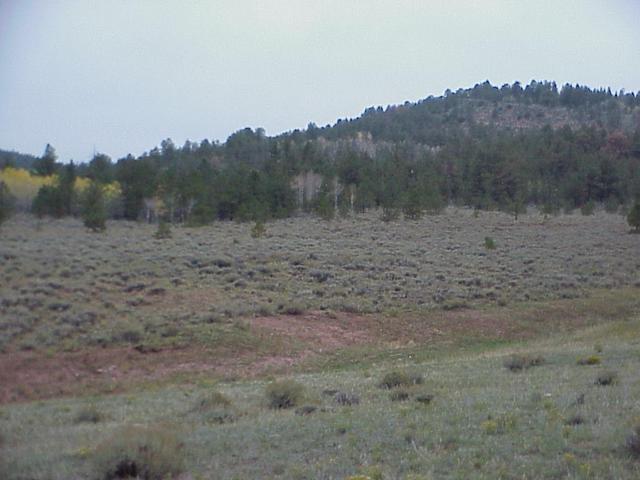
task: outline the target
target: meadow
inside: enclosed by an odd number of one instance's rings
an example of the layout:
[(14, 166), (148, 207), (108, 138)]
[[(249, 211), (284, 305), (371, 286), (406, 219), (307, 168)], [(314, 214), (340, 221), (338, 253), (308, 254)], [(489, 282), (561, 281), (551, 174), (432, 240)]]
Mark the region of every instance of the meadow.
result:
[(640, 467), (633, 431), (640, 419), (640, 236), (631, 235), (623, 217), (605, 213), (546, 217), (532, 212), (516, 221), (506, 214), (449, 208), (444, 214), (413, 221), (381, 222), (376, 214), (327, 222), (304, 216), (267, 223), (265, 235), (253, 239), (250, 225), (227, 222), (200, 228), (173, 227), (170, 239), (154, 239), (155, 225), (112, 221), (104, 234), (88, 233), (79, 221), (16, 217), (0, 229), (0, 477), (14, 479), (124, 478), (127, 454), (141, 476), (172, 475), (182, 478), (417, 479), (454, 478), (639, 478)]

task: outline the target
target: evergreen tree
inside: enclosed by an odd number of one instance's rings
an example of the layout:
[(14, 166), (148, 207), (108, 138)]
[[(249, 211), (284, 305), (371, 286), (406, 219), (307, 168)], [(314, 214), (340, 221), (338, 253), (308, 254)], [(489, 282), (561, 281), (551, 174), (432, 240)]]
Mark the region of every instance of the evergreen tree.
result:
[(54, 147), (47, 143), (42, 157), (35, 162), (34, 167), (35, 172), (39, 175), (48, 176), (54, 174), (57, 168), (56, 162), (57, 158), (57, 155)]
[(404, 194), (402, 209), (405, 219), (412, 220), (417, 220), (421, 218), (423, 214), (423, 207), (420, 192), (417, 187), (413, 186)]
[(315, 211), (322, 219), (328, 221), (333, 220), (335, 213), (335, 206), (333, 198), (333, 189), (328, 181), (324, 180), (320, 190), (318, 193), (315, 203)]
[(14, 209), (15, 203), (15, 199), (11, 193), (8, 187), (4, 181), (0, 181), (0, 226), (12, 215)]
[(60, 172), (58, 179), (57, 186), (60, 203), (61, 212), (61, 216), (74, 214), (76, 201), (75, 182), (77, 177), (75, 163), (72, 161), (63, 167)]
[(106, 211), (102, 187), (97, 181), (93, 181), (82, 194), (80, 203), (83, 222), (86, 227), (95, 232), (105, 231), (106, 227)]
[(89, 163), (88, 168), (87, 177), (95, 181), (106, 184), (111, 183), (114, 179), (114, 168), (110, 157), (101, 153), (97, 153)]
[(640, 233), (640, 201), (636, 201), (634, 205), (629, 212), (627, 218), (628, 224), (633, 228), (635, 233)]

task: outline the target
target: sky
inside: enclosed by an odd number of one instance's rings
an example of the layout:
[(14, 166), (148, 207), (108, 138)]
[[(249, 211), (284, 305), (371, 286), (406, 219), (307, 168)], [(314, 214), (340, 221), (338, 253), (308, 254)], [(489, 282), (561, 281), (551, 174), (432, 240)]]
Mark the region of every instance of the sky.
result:
[(0, 0), (0, 148), (41, 155), (47, 142), (55, 147), (61, 160), (89, 161), (96, 150), (117, 159), (129, 153), (139, 155), (170, 137), (177, 145), (206, 138), (223, 142), (231, 133), (247, 126), (264, 128), (269, 136), (305, 126), (310, 122), (322, 125), (357, 116), (368, 106), (396, 104), (441, 94), (447, 89), (468, 88), (487, 79), (493, 84), (547, 80), (638, 92), (640, 88), (640, 0), (525, 1), (475, 0), (420, 1), (398, 0), (210, 0)]

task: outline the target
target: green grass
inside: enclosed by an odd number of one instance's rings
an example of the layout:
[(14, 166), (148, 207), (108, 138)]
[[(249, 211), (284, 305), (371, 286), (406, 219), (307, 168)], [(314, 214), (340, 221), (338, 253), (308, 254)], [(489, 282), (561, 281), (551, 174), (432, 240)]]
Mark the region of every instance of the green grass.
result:
[[(188, 385), (159, 388), (153, 391), (85, 399), (73, 398), (4, 406), (0, 411), (0, 430), (4, 438), (5, 478), (54, 478), (91, 477), (95, 472), (95, 449), (119, 429), (134, 424), (174, 430), (184, 444), (184, 470), (196, 478), (344, 478), (355, 474), (380, 475), (384, 478), (585, 478), (638, 479), (640, 463), (627, 449), (627, 441), (640, 414), (640, 317), (630, 319), (582, 329), (570, 334), (470, 352), (442, 355), (419, 361), (407, 356), (394, 357), (359, 368), (302, 373), (289, 377), (305, 387), (307, 400), (319, 408), (309, 415), (297, 415), (294, 409), (272, 410), (265, 402), (265, 389), (271, 381), (243, 380), (211, 386)], [(393, 371), (419, 373), (425, 381), (403, 387), (409, 397), (400, 402), (390, 398), (390, 391), (379, 387), (382, 378)], [(207, 422), (206, 409), (196, 409), (204, 397), (230, 401), (238, 414), (233, 422)], [(543, 354), (545, 364), (515, 373), (502, 367), (505, 359), (514, 354)], [(323, 391), (331, 389), (352, 392), (360, 397), (359, 405), (339, 406)], [(77, 413), (88, 406), (100, 410), (104, 420), (97, 424), (76, 422)], [(575, 362), (594, 353), (594, 339), (599, 343), (601, 364), (585, 368)], [(596, 385), (596, 377), (606, 371), (616, 371), (617, 383), (605, 386)], [(434, 396), (430, 402), (417, 401), (428, 394)]]

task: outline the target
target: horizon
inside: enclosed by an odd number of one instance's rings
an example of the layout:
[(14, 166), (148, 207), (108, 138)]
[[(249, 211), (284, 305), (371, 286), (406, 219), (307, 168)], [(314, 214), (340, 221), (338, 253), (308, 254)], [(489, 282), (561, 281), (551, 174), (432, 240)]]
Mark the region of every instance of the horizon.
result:
[[(141, 2), (134, 4), (66, 1), (54, 7), (27, 1), (16, 4), (0, 0), (0, 41), (0, 69), (9, 73), (0, 79), (0, 148), (39, 156), (48, 142), (56, 148), (60, 161), (87, 162), (96, 150), (117, 159), (130, 153), (137, 157), (169, 137), (179, 147), (187, 140), (198, 142), (205, 138), (222, 142), (240, 128), (264, 128), (269, 136), (305, 128), (310, 122), (322, 126), (358, 116), (367, 108), (413, 102), (487, 81), (496, 87), (519, 80), (523, 86), (534, 80), (555, 81), (560, 89), (566, 83), (630, 92), (640, 92), (640, 74), (633, 66), (633, 58), (640, 45), (640, 35), (633, 26), (640, 5), (630, 1), (610, 2), (605, 9), (595, 2), (569, 2), (560, 6), (547, 2), (527, 6), (494, 0), (479, 7), (471, 2), (455, 2), (449, 6), (419, 5), (414, 2), (374, 2), (366, 12), (355, 2), (328, 2), (322, 5), (288, 2), (266, 5), (262, 2), (195, 4)], [(571, 13), (575, 20), (569, 27), (561, 20)], [(373, 36), (370, 29), (383, 24)]]

